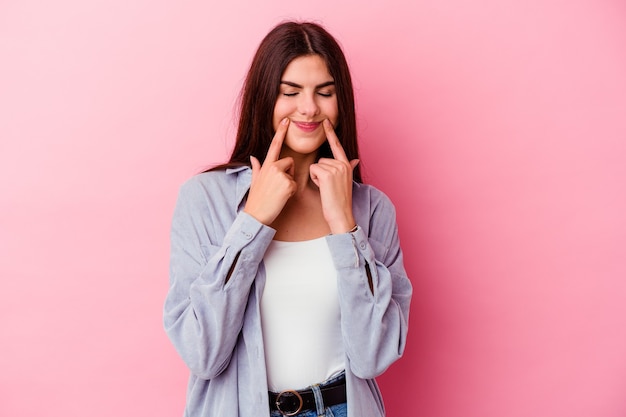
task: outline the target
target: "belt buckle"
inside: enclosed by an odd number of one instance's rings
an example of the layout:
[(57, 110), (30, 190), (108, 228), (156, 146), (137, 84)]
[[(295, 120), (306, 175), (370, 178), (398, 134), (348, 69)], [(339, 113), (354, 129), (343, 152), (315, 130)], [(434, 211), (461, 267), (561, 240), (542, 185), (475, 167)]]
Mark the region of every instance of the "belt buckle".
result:
[[(282, 415), (287, 416), (293, 416), (297, 414), (302, 410), (303, 406), (303, 400), (301, 396), (297, 391), (293, 390), (284, 390), (277, 395), (275, 403), (277, 409)], [(281, 409), (282, 397), (289, 398), (291, 399), (290, 404), (283, 404), (288, 406), (291, 405), (295, 408), (296, 402), (294, 398), (299, 402), (295, 411)]]

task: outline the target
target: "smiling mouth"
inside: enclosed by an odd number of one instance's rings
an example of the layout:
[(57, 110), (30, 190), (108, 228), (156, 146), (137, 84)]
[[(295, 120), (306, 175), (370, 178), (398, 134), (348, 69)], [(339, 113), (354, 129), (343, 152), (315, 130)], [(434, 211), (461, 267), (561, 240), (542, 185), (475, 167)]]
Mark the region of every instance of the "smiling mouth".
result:
[(300, 129), (306, 132), (312, 132), (318, 128), (320, 126), (321, 122), (300, 122), (292, 121), (293, 125), (294, 124)]

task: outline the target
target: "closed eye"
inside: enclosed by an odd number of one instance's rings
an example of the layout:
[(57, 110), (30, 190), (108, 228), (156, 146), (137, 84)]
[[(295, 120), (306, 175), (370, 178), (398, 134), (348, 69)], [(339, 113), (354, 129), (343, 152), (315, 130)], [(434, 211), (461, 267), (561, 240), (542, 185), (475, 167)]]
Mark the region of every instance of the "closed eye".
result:
[[(332, 97), (335, 93), (334, 84), (335, 86), (334, 80), (330, 80), (314, 86), (317, 94), (323, 97)], [(301, 89), (305, 88), (301, 85), (287, 80), (281, 80), (280, 84), (288, 87), (292, 87), (296, 89)], [(283, 92), (282, 95), (287, 97), (291, 97), (296, 96), (299, 92)]]

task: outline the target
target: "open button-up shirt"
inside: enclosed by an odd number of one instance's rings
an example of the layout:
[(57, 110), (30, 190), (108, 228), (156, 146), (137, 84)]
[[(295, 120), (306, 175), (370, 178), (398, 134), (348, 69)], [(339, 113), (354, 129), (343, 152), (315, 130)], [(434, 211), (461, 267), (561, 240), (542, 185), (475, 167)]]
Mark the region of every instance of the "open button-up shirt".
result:
[[(260, 312), (260, 301), (265, 282), (263, 256), (275, 233), (274, 229), (259, 222), (242, 210), (251, 180), (251, 168), (243, 167), (212, 171), (194, 176), (181, 187), (173, 218), (171, 236), (170, 285), (164, 308), (164, 323), (167, 334), (190, 371), (185, 417), (267, 417), (269, 413), (268, 395)], [(402, 355), (405, 347), (412, 287), (404, 269), (393, 205), (385, 195), (374, 187), (354, 182), (353, 187), (353, 214), (359, 227), (355, 232), (326, 236), (336, 270), (341, 316), (341, 328), (346, 357), (346, 380), (349, 417), (380, 417), (384, 415), (384, 406), (375, 379)], [(370, 289), (368, 270), (373, 285)]]

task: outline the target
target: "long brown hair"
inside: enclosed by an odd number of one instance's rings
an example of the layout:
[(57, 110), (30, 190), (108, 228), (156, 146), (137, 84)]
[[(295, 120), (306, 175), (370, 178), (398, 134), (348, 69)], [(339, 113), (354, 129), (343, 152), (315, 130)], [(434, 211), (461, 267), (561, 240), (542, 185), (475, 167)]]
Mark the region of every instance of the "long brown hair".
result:
[[(253, 59), (241, 93), (240, 111), (235, 145), (228, 163), (212, 168), (212, 170), (245, 165), (249, 165), (250, 154), (255, 156), (262, 164), (274, 134), (272, 122), (274, 106), (279, 93), (281, 77), (289, 63), (296, 58), (308, 55), (319, 55), (325, 62), (329, 72), (334, 80), (338, 106), (338, 120), (335, 130), (349, 160), (359, 158), (353, 88), (349, 69), (344, 55), (337, 41), (320, 25), (309, 22), (289, 22), (280, 23), (268, 33), (259, 46)], [(333, 157), (330, 148), (326, 142), (318, 151), (318, 157)], [(362, 182), (359, 164), (354, 170), (353, 175), (354, 181)]]

